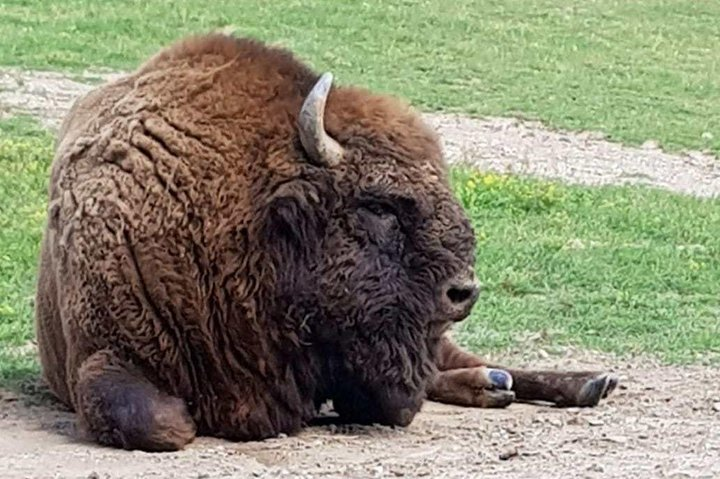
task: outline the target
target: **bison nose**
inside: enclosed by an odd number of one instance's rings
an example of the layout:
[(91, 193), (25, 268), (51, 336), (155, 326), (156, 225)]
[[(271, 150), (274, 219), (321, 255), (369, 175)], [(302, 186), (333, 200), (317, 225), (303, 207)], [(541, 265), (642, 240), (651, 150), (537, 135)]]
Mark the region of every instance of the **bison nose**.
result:
[(479, 284), (474, 280), (466, 280), (462, 281), (456, 280), (451, 280), (443, 287), (441, 300), (450, 319), (454, 321), (459, 321), (465, 318), (469, 314), (478, 298), (480, 290)]

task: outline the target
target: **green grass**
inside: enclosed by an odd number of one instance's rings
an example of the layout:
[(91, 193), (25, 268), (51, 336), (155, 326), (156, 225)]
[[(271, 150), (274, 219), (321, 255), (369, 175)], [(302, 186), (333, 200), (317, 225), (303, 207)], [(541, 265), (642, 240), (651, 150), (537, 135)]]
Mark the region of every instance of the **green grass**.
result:
[(455, 110), (484, 115), (517, 115), (541, 120), (560, 128), (601, 130), (620, 142), (637, 143), (653, 138), (667, 149), (694, 148), (720, 152), (720, 2), (688, 0), (454, 0), (371, 0), (360, 2), (329, 0), (269, 2), (254, 0), (215, 0), (211, 5), (204, 0), (116, 0), (3, 0), (0, 17), (0, 64), (75, 71), (87, 67), (131, 68), (159, 48), (182, 35), (230, 25), (238, 25), (238, 32), (289, 46), (318, 69), (333, 69), (341, 83), (356, 83), (407, 97), (415, 104), (428, 109)]
[(9, 121), (0, 121), (0, 383), (20, 378), (37, 371), (37, 364), (31, 349), (26, 346), (33, 337), (33, 306), (38, 249), (46, 213), (48, 167), (52, 157), (52, 137), (29, 119), (19, 118)]
[[(477, 272), (486, 289), (472, 316), (460, 326), (460, 339), (477, 351), (498, 351), (515, 346), (526, 337), (541, 332), (543, 346), (576, 345), (619, 353), (649, 353), (671, 362), (714, 360), (720, 357), (720, 241), (720, 200), (701, 200), (643, 188), (584, 188), (453, 169), (454, 188), (472, 220), (478, 236)], [(33, 351), (25, 346), (33, 339), (33, 300), (38, 249), (45, 218), (47, 173), (52, 154), (52, 138), (27, 119), (0, 122), (0, 385), (34, 375), (38, 369)]]
[(649, 354), (673, 362), (703, 361), (716, 363), (720, 356), (720, 241), (720, 201), (695, 199), (652, 189), (622, 187), (582, 188), (455, 169), (453, 175), (455, 188), (475, 227), (478, 239), (477, 272), (486, 289), (472, 315), (459, 329), (461, 340), (477, 350), (513, 348), (524, 338), (541, 333), (542, 342), (549, 345), (577, 345), (621, 354)]

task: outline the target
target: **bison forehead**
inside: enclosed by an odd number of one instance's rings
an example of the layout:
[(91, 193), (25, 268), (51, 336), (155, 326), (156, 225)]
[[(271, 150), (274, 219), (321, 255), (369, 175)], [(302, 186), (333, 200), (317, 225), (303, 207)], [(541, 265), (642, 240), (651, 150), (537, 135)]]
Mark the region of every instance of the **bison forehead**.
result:
[(369, 157), (402, 165), (431, 165), (436, 169), (443, 169), (442, 151), (437, 133), (424, 122), (420, 114), (406, 102), (398, 98), (377, 94), (357, 87), (338, 87), (333, 89), (329, 97), (325, 111), (325, 126), (329, 134), (337, 139), (344, 147), (365, 152), (363, 159), (367, 161)]

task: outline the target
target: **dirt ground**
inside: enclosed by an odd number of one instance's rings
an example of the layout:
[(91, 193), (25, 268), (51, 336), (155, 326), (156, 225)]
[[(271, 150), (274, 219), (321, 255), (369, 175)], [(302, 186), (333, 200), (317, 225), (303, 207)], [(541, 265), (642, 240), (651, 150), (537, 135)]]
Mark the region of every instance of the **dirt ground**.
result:
[(210, 478), (230, 477), (373, 478), (411, 477), (454, 478), (487, 477), (548, 479), (562, 477), (591, 478), (720, 478), (720, 370), (702, 367), (664, 367), (647, 360), (622, 361), (601, 355), (568, 350), (564, 355), (516, 362), (520, 366), (562, 367), (571, 369), (600, 368), (616, 372), (621, 378), (620, 388), (594, 409), (566, 409), (517, 403), (504, 410), (487, 410), (456, 407), (427, 402), (422, 412), (408, 428), (314, 426), (298, 435), (250, 443), (234, 443), (205, 438), (198, 439), (182, 452), (156, 454), (115, 450), (83, 442), (76, 432), (72, 414), (60, 410), (37, 394), (27, 397), (6, 393), (0, 402), (0, 463), (4, 470), (0, 476), (9, 479), (32, 478)]
[[(429, 403), (409, 428), (315, 426), (298, 435), (254, 443), (231, 443), (201, 437), (182, 452), (158, 454), (112, 450), (84, 442), (75, 431), (73, 416), (48, 400), (42, 393), (20, 394), (0, 390), (0, 478), (104, 478), (341, 477), (356, 478), (405, 477), (598, 478), (720, 478), (720, 369), (702, 366), (666, 367), (646, 358), (624, 359), (570, 349), (552, 357), (520, 344), (517, 351), (496, 359), (510, 365), (570, 369), (601, 369), (618, 373), (622, 383), (609, 399), (592, 409), (563, 409), (517, 403), (504, 410), (480, 410)], [(550, 131), (538, 124), (498, 118), (478, 120), (454, 115), (427, 114), (428, 121), (440, 131), (450, 162), (465, 161), (488, 170), (530, 175), (583, 184), (639, 183), (704, 197), (720, 194), (720, 163), (716, 158), (695, 152), (678, 155), (664, 153), (649, 142), (642, 148), (629, 148), (605, 141), (597, 134)], [(0, 69), (0, 117), (23, 113), (32, 115), (54, 130), (74, 99), (89, 89), (88, 80), (76, 81), (59, 74)], [(115, 74), (94, 74), (93, 78), (106, 79)]]

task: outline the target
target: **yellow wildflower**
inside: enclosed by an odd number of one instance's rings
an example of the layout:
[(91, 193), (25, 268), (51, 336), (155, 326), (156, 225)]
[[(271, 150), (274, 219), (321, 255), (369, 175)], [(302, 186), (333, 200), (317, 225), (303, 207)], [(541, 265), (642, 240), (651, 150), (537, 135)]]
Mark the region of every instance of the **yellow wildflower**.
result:
[(485, 186), (491, 186), (497, 183), (498, 179), (496, 175), (490, 174), (488, 174), (483, 177), (482, 181)]

